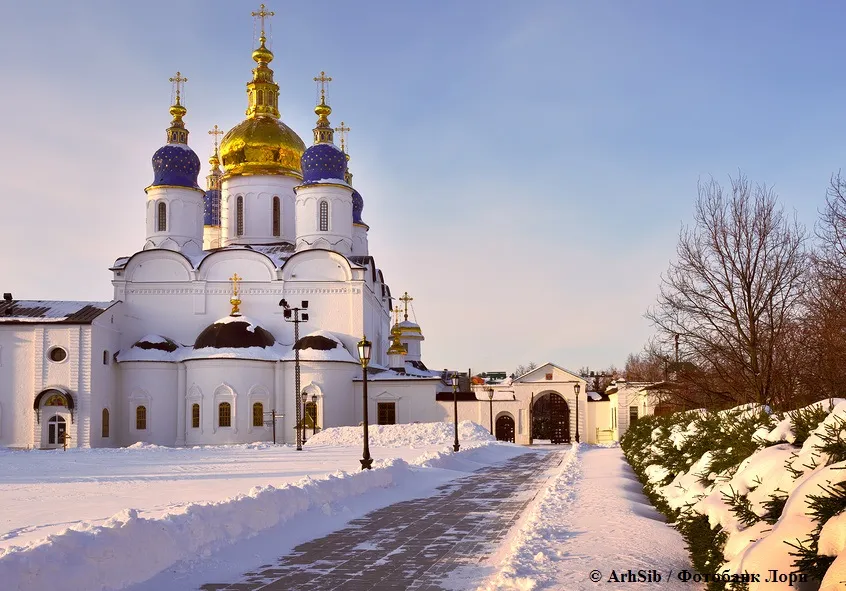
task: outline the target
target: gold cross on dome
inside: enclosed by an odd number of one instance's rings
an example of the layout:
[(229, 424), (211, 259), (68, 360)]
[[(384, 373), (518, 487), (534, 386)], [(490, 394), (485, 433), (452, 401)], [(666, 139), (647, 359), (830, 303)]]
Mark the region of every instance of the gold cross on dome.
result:
[(325, 93), (328, 83), (332, 81), (332, 78), (326, 76), (324, 71), (321, 71), (319, 77), (314, 77), (313, 80), (319, 85), (320, 91), (321, 100), (325, 99)]
[(346, 154), (346, 142), (347, 134), (350, 130), (350, 128), (346, 126), (342, 120), (340, 127), (335, 127), (334, 131), (340, 133), (340, 146), (342, 151)]
[(397, 325), (399, 324), (399, 318), (400, 310), (398, 306), (397, 306), (393, 308), (394, 316), (394, 324)]
[(242, 280), (241, 276), (240, 278), (236, 272), (232, 277), (228, 278), (233, 284), (233, 296), (237, 297), (239, 294), (239, 290), (238, 283)]
[(183, 77), (178, 70), (174, 77), (169, 78), (169, 81), (174, 84), (174, 87), (176, 95), (176, 99), (175, 104), (180, 105), (181, 92), (183, 84), (188, 81), (187, 77)]
[(259, 18), (261, 23), (261, 37), (264, 38), (265, 36), (265, 18), (274, 16), (276, 14), (272, 11), (267, 11), (264, 3), (260, 4), (259, 11), (252, 11), (251, 16)]
[(219, 129), (218, 125), (215, 124), (213, 129), (207, 133), (214, 136), (214, 140), (215, 152), (217, 152), (218, 148), (218, 136), (226, 135), (224, 134), (226, 133)]
[(407, 322), (408, 318), (408, 306), (409, 302), (413, 301), (413, 298), (409, 296), (406, 291), (403, 296), (397, 299), (403, 302), (404, 306), (404, 318)]

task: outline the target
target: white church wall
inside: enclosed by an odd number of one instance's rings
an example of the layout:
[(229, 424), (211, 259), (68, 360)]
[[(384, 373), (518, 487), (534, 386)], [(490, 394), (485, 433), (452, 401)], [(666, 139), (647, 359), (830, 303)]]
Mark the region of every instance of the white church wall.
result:
[[(370, 424), (378, 424), (378, 402), (395, 403), (395, 416), (397, 425), (418, 422), (433, 422), (446, 420), (444, 410), (434, 401), (439, 381), (433, 380), (406, 381), (392, 380), (382, 380), (378, 381), (368, 381), (368, 420)], [(363, 383), (358, 379), (354, 384), (354, 416), (356, 420), (351, 424), (357, 424), (361, 422), (363, 415), (362, 406), (363, 402), (362, 393)], [(360, 379), (360, 371), (356, 377)], [(449, 418), (453, 416), (450, 411)]]
[[(120, 347), (120, 334), (114, 321), (122, 303), (117, 303), (94, 321), (91, 326), (91, 375), (88, 442), (91, 447), (114, 447), (120, 445), (119, 436), (121, 428), (119, 417), (118, 397), (119, 387), (119, 367), (113, 357)], [(103, 424), (103, 412), (104, 408), (108, 411), (108, 436), (104, 437)]]
[[(297, 179), (279, 175), (251, 175), (233, 177), (224, 180), (222, 184), (221, 217), (221, 239), (224, 246), (231, 244), (265, 244), (285, 241), (295, 243), (295, 201), (294, 186), (298, 184)], [(273, 197), (280, 197), (281, 219), (280, 236), (274, 236), (272, 224)], [(239, 196), (243, 198), (243, 234), (237, 236), (236, 210)]]
[[(318, 425), (322, 428), (359, 424), (361, 418), (354, 412), (354, 403), (351, 387), (352, 380), (361, 373), (361, 365), (345, 362), (327, 362), (301, 361), (301, 388), (310, 395), (318, 394)], [(288, 379), (286, 407), (291, 409), (285, 412), (293, 420), (285, 422), (290, 426), (288, 437), (293, 433), (294, 419), (296, 411), (293, 404), (295, 388), (294, 380), (295, 374), (293, 362), (286, 362)]]
[[(296, 247), (298, 251), (313, 248), (323, 248), (333, 250), (346, 255), (352, 254), (353, 225), (352, 220), (352, 188), (340, 185), (318, 184), (297, 187), (296, 204)], [(321, 203), (326, 203), (328, 208), (328, 230), (320, 230), (320, 211)]]
[(34, 412), (32, 408), (36, 394), (35, 375), (36, 366), (43, 366), (43, 361), (36, 362), (35, 356), (36, 348), (36, 341), (41, 340), (38, 333), (43, 330), (38, 325), (0, 325), (0, 446), (27, 448), (33, 445)]
[[(254, 403), (259, 402), (263, 404), (263, 412), (272, 410), (275, 387), (275, 363), (249, 360), (227, 359), (200, 359), (185, 361), (187, 369), (186, 381), (187, 395), (184, 399), (186, 428), (186, 445), (247, 443), (272, 440), (272, 429), (268, 426), (252, 426), (252, 408)], [(220, 425), (220, 403), (229, 403), (231, 412), (231, 426)], [(194, 428), (192, 424), (191, 405), (199, 401), (200, 405), (200, 427)], [(277, 436), (281, 441), (280, 433), (281, 420), (277, 426)]]
[[(117, 432), (121, 434), (122, 445), (130, 445), (137, 442), (143, 442), (166, 446), (175, 445), (176, 435), (177, 405), (180, 398), (178, 390), (178, 368), (176, 363), (154, 362), (122, 362), (120, 366), (122, 403), (120, 417), (116, 416), (113, 422)], [(146, 409), (146, 423), (142, 429), (138, 429), (137, 410), (140, 405)]]
[(368, 230), (367, 226), (359, 224), (353, 224), (352, 229), (353, 234), (352, 237), (352, 256), (367, 256), (369, 253), (369, 249)]
[[(203, 200), (204, 194), (202, 190), (185, 187), (157, 186), (147, 188), (146, 220), (147, 242), (144, 248), (165, 248), (194, 254), (202, 251), (203, 237)], [(159, 204), (165, 204), (165, 230), (159, 230)]]

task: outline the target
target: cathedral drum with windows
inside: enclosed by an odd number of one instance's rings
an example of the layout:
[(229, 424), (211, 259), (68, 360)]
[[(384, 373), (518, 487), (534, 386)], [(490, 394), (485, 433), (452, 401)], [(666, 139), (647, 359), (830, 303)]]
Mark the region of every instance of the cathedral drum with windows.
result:
[[(420, 327), (407, 322), (390, 330), (391, 292), (368, 247), (368, 227), (362, 219), (363, 198), (353, 187), (345, 145), (346, 126), (331, 128), (325, 72), (314, 79), (320, 91), (313, 145), (309, 147), (279, 118), (279, 87), (269, 66), (274, 57), (264, 30), (265, 17), (273, 15), (263, 7), (253, 14), (261, 20), (251, 79), (247, 84), (247, 118), (224, 134), (217, 126), (210, 132), (215, 142), (204, 191), (198, 184), (200, 160), (188, 144), (184, 88), (187, 78), (177, 71), (166, 142), (152, 157), (153, 181), (146, 189), (146, 239), (138, 252), (117, 259), (111, 267), (113, 298), (110, 302), (72, 302), (15, 299), (9, 293), (0, 304), (0, 446), (31, 448), (121, 446), (141, 441), (164, 445), (230, 444), (272, 440), (270, 417), (275, 410), (277, 438), (285, 442), (296, 442), (297, 420), (309, 430), (361, 423), (361, 370), (355, 344), (365, 335), (373, 342), (370, 422), (407, 422), (446, 419), (434, 395), (448, 388), (441, 374), (427, 370), (420, 357)], [(309, 316), (298, 339), (293, 324), (285, 321), (282, 298), (307, 308)], [(300, 392), (296, 387), (296, 357), (300, 357)], [(334, 131), (341, 133), (341, 148), (334, 144)]]

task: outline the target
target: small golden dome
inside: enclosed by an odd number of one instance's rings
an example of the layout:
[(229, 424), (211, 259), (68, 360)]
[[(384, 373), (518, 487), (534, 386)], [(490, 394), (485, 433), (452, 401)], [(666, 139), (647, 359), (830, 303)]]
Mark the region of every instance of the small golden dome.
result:
[(230, 130), (223, 138), (220, 145), (220, 156), (226, 176), (268, 174), (279, 174), (302, 179), (301, 164), (301, 157), (306, 148), (301, 138), (291, 129), (279, 119), (269, 116), (258, 116), (248, 118)]

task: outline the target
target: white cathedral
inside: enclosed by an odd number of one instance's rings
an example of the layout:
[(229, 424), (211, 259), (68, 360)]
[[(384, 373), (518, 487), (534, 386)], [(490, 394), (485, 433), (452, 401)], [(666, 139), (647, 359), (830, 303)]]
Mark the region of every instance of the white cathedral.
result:
[[(169, 446), (270, 441), (275, 429), (279, 441), (295, 442), (298, 416), (308, 432), (329, 426), (358, 425), (362, 419), (362, 371), (356, 345), (365, 335), (371, 342), (369, 422), (389, 423), (448, 419), (447, 406), (436, 403), (436, 393), (452, 390), (440, 372), (429, 371), (421, 360), (422, 331), (408, 316), (391, 324), (392, 294), (368, 247), (368, 225), (362, 220), (363, 198), (353, 187), (346, 151), (335, 146), (323, 85), (312, 147), (279, 119), (279, 89), (269, 65), (274, 56), (266, 45), (262, 4), (262, 32), (252, 57), (256, 64), (247, 87), (247, 118), (224, 135), (211, 160), (205, 191), (198, 184), (200, 159), (189, 146), (180, 89), (185, 79), (178, 73), (166, 144), (152, 155), (154, 179), (146, 191), (146, 240), (140, 252), (116, 260), (112, 267), (114, 294), (111, 302), (73, 302), (16, 300), (8, 293), (0, 304), (0, 447), (32, 448), (124, 446), (140, 441)], [(294, 317), (305, 320), (297, 325), (302, 338), (295, 339)]]

